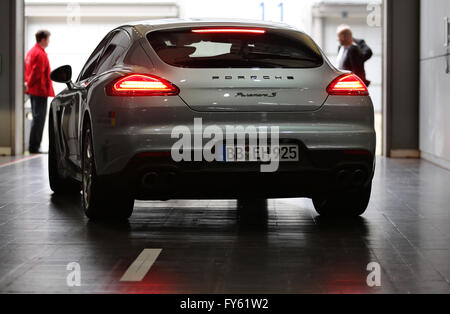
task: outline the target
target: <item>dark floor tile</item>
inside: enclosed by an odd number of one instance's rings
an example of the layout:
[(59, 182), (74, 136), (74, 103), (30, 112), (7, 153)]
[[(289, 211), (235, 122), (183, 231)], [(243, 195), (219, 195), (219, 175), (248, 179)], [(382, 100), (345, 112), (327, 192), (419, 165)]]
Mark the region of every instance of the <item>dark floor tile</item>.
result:
[[(53, 196), (48, 186), (46, 170), (46, 155), (0, 168), (0, 292), (7, 293), (298, 293), (450, 293), (450, 213), (449, 172), (422, 161), (379, 159), (370, 206), (362, 218), (351, 221), (328, 221), (318, 217), (309, 199), (268, 200), (268, 206), (251, 212), (236, 208), (236, 200), (219, 200), (152, 202), (136, 202), (134, 214), (128, 223), (99, 223), (88, 221), (80, 208), (80, 196), (62, 197)], [(141, 283), (127, 283), (118, 281), (144, 248), (163, 248), (162, 252)], [(82, 287), (67, 287), (67, 264), (77, 262), (81, 267)], [(367, 265), (373, 262), (380, 263), (382, 287), (369, 288), (366, 283), (368, 274)]]

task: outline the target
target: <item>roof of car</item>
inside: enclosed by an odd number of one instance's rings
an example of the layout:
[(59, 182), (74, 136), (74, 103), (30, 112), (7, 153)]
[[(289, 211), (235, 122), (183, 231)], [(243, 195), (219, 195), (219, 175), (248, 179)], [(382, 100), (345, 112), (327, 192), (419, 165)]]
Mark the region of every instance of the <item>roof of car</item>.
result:
[(221, 26), (256, 27), (272, 28), (283, 29), (289, 29), (293, 30), (294, 28), (286, 24), (281, 23), (260, 21), (256, 20), (234, 19), (167, 19), (153, 20), (139, 21), (128, 23), (123, 26), (133, 26), (144, 35), (146, 33), (151, 30), (159, 30), (186, 27), (195, 27)]

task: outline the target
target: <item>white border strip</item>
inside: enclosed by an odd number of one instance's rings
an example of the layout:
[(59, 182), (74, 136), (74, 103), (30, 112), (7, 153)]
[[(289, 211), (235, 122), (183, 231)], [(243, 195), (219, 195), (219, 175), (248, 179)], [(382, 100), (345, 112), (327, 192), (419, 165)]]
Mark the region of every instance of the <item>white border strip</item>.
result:
[(35, 156), (31, 156), (23, 158), (16, 160), (10, 161), (12, 162), (8, 162), (1, 164), (0, 165), (0, 169), (3, 168), (14, 165), (18, 164), (34, 159), (40, 158), (42, 156), (40, 155), (33, 155)]
[(139, 282), (143, 279), (150, 269), (160, 254), (163, 249), (144, 249), (134, 262), (130, 266), (119, 281), (123, 282)]
[(423, 159), (429, 162), (447, 170), (450, 170), (450, 161), (448, 161), (444, 159), (433, 155), (422, 151), (421, 154), (422, 159)]

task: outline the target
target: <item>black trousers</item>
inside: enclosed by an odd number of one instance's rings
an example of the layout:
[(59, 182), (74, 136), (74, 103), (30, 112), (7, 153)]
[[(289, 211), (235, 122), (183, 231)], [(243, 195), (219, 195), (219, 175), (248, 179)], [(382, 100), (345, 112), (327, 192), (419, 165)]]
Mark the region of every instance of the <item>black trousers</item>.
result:
[(30, 139), (29, 148), (30, 153), (38, 153), (41, 143), (42, 139), (43, 131), (45, 125), (47, 110), (47, 97), (30, 96), (32, 111), (32, 115), (33, 117), (30, 135)]

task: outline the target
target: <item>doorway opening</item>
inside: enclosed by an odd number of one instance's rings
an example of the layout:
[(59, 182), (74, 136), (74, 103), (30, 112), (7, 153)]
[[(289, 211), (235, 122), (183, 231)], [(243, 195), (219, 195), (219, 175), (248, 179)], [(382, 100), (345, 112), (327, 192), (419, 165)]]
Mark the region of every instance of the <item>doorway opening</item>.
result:
[(373, 56), (365, 63), (365, 67), (367, 78), (371, 83), (369, 87), (369, 91), (374, 104), (375, 114), (375, 126), (377, 134), (377, 155), (383, 155), (383, 49), (383, 31), (382, 24), (383, 18), (382, 1), (365, 0), (353, 1), (335, 0), (337, 1), (317, 1), (312, 8), (312, 28), (311, 33), (314, 38), (322, 48), (333, 64), (337, 65), (338, 49), (336, 39), (336, 30), (342, 23), (351, 27), (354, 37), (358, 39), (364, 39), (373, 52)]
[[(87, 0), (82, 0), (75, 3), (70, 1), (62, 2), (25, 0), (25, 52), (35, 44), (34, 33), (39, 29), (48, 29), (52, 33), (51, 44), (47, 51), (53, 69), (66, 64), (69, 59), (75, 76), (79, 73), (85, 61), (106, 33), (117, 25), (131, 21), (165, 18), (203, 18), (207, 17), (256, 19), (286, 23), (298, 28), (311, 35), (335, 65), (338, 52), (336, 30), (339, 25), (346, 24), (352, 28), (355, 38), (364, 39), (373, 52), (372, 58), (365, 63), (367, 79), (371, 81), (369, 89), (375, 108), (375, 122), (377, 134), (377, 155), (383, 155), (383, 143), (384, 139), (383, 128), (383, 61), (384, 57), (383, 42), (383, 0), (302, 0), (251, 0), (243, 2), (239, 0), (212, 0), (207, 2), (198, 0), (183, 1), (177, 0), (156, 3), (148, 0), (137, 0), (132, 3), (124, 1), (99, 0), (94, 3)], [(29, 101), (25, 104), (24, 125), (24, 147), (28, 150), (28, 140), (31, 123), (31, 110)], [(42, 147), (44, 151), (48, 148), (48, 135), (44, 133)], [(55, 93), (61, 92), (66, 86), (62, 84), (55, 84)]]
[[(114, 28), (122, 24), (132, 21), (171, 18), (179, 18), (180, 10), (176, 3), (153, 3), (146, 1), (130, 3), (126, 1), (121, 2), (101, 1), (90, 2), (86, 1), (71, 2), (39, 1), (25, 0), (25, 25), (24, 29), (25, 41), (25, 53), (35, 45), (35, 33), (42, 29), (51, 31), (51, 45), (46, 49), (52, 69), (71, 63), (74, 77), (78, 75), (89, 56), (105, 35)], [(29, 137), (32, 121), (31, 104), (29, 99), (25, 96), (24, 117), (24, 151), (28, 151)], [(47, 118), (41, 145), (41, 152), (46, 153), (48, 149), (48, 116)], [(56, 95), (67, 87), (63, 84), (53, 83)], [(51, 98), (48, 102), (49, 109)]]

